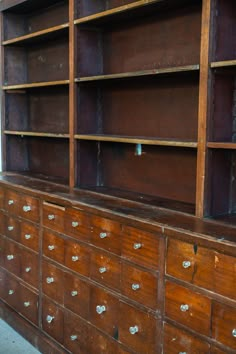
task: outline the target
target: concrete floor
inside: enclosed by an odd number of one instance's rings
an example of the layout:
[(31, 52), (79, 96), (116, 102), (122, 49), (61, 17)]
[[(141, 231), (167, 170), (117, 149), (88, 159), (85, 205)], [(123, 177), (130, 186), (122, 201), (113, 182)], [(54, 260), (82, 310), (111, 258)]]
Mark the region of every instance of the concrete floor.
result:
[(0, 318), (0, 354), (39, 354), (41, 353), (37, 350), (28, 342), (15, 331), (7, 324), (2, 320)]

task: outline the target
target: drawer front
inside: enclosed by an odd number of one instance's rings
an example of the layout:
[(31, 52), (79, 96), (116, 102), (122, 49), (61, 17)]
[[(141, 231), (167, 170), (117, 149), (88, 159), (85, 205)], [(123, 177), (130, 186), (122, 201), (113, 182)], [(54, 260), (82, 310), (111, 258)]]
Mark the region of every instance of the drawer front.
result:
[(150, 272), (141, 270), (135, 267), (129, 265), (125, 263), (122, 264), (121, 286), (121, 290), (122, 294), (146, 306), (156, 310), (158, 308), (157, 297), (157, 287), (158, 281), (157, 277)]
[[(6, 297), (6, 275), (5, 271), (1, 268), (0, 269), (0, 297), (1, 299), (5, 299)], [(1, 258), (1, 254), (0, 256)]]
[(54, 260), (55, 261), (59, 263), (64, 264), (64, 255), (65, 251), (64, 244), (64, 239), (58, 235), (55, 234), (44, 229), (43, 234), (43, 255)]
[(63, 271), (62, 271), (58, 268), (44, 261), (43, 260), (42, 275), (42, 285), (43, 293), (45, 294), (55, 301), (63, 305), (64, 285), (62, 281), (62, 280), (64, 276)]
[(21, 222), (20, 241), (23, 245), (37, 252), (39, 251), (39, 231), (37, 227), (33, 224), (32, 224), (25, 222)]
[(1, 267), (5, 267), (5, 262), (7, 261), (5, 257), (6, 255), (5, 242), (6, 238), (2, 236), (0, 236), (0, 265)]
[(39, 221), (39, 200), (33, 197), (25, 195), (21, 195), (20, 204), (20, 215), (21, 217), (32, 221), (38, 223)]
[(90, 337), (89, 345), (89, 349), (86, 353), (100, 354), (117, 353), (122, 354), (119, 350), (118, 343), (109, 339), (109, 338), (101, 333), (91, 326), (89, 329), (89, 339)]
[(166, 289), (165, 312), (166, 316), (194, 330), (199, 333), (209, 336), (210, 334), (210, 325), (211, 307), (211, 303), (210, 299), (194, 292), (181, 286), (175, 284), (171, 282), (166, 282)]
[(18, 220), (13, 217), (10, 217), (6, 216), (5, 221), (5, 235), (12, 239), (16, 241), (19, 241), (20, 239), (20, 224)]
[(63, 336), (64, 324), (63, 326), (64, 320), (64, 314), (61, 308), (53, 303), (49, 300), (45, 298), (43, 298), (42, 307), (42, 327), (45, 332), (52, 337), (57, 341), (60, 343), (63, 343), (64, 335)]
[(1, 210), (4, 209), (4, 205), (5, 195), (4, 188), (2, 187), (0, 187), (0, 208)]
[(20, 292), (20, 288), (19, 281), (12, 277), (8, 274), (6, 274), (5, 279), (6, 280), (5, 285), (5, 301), (12, 307), (16, 310), (19, 310), (19, 306)]
[(233, 257), (215, 252), (214, 256), (215, 262), (214, 282), (214, 286), (211, 287), (211, 290), (215, 291), (215, 292), (227, 297), (232, 298), (230, 299), (236, 300), (236, 257)]
[(77, 239), (82, 240), (86, 242), (90, 241), (91, 233), (91, 227), (90, 223), (91, 223), (89, 216), (85, 213), (77, 209), (72, 208), (68, 208), (66, 211), (65, 224), (65, 230), (66, 234)]
[(64, 346), (68, 349), (73, 353), (88, 353), (89, 337), (89, 332), (88, 325), (84, 320), (73, 314), (66, 311), (65, 310), (64, 319)]
[(127, 259), (132, 261), (140, 265), (157, 270), (158, 269), (159, 247), (159, 240), (157, 236), (134, 228), (125, 226), (123, 231), (122, 244), (122, 256)]
[(29, 320), (35, 324), (38, 325), (38, 294), (34, 293), (27, 288), (21, 285), (20, 290), (19, 312), (21, 314)]
[[(211, 350), (210, 353), (213, 354), (226, 354), (226, 351), (224, 350), (222, 350), (214, 346), (211, 346)], [(228, 352), (229, 354), (231, 353), (229, 352)]]
[(23, 249), (21, 251), (21, 278), (26, 282), (38, 289), (39, 287), (39, 256), (31, 251)]
[(112, 221), (109, 219), (93, 216), (91, 219), (91, 227), (92, 225), (91, 234), (91, 242), (96, 246), (104, 249), (115, 254), (120, 255), (121, 253), (121, 238), (122, 236), (121, 231), (122, 231), (120, 223)]
[(104, 331), (108, 334), (114, 338), (117, 338), (118, 334), (118, 324), (119, 304), (119, 300), (110, 294), (103, 290), (95, 287), (91, 287), (90, 308), (90, 320), (95, 326)]
[(6, 219), (5, 221), (6, 217), (5, 215), (1, 210), (0, 212), (0, 233), (1, 235), (5, 235), (5, 231), (6, 231), (5, 227)]
[(96, 281), (102, 284), (115, 289), (119, 291), (120, 289), (120, 279), (121, 267), (120, 258), (118, 257), (104, 255), (102, 252), (98, 252), (92, 251), (91, 260), (91, 278)]
[(236, 350), (236, 308), (235, 308), (217, 303), (213, 303), (212, 327), (212, 335), (215, 340), (235, 350)]
[(136, 352), (140, 354), (152, 354), (157, 353), (157, 347), (156, 349), (158, 339), (157, 334), (156, 324), (157, 322), (155, 318), (150, 315), (136, 309), (122, 302), (120, 303), (119, 320), (119, 340), (124, 344), (131, 348)]
[(65, 212), (65, 208), (63, 207), (52, 204), (45, 202), (43, 204), (43, 226), (59, 232), (64, 233), (64, 228)]
[(86, 319), (88, 319), (89, 315), (89, 307), (90, 289), (90, 285), (86, 282), (73, 275), (69, 273), (65, 272), (64, 275), (64, 285), (65, 283), (64, 292), (64, 306), (73, 312), (77, 314)]
[(21, 248), (16, 244), (15, 244), (9, 240), (6, 240), (5, 245), (5, 260), (4, 264), (6, 269), (17, 276), (20, 276), (21, 264)]
[(90, 268), (90, 248), (84, 245), (82, 245), (78, 243), (67, 240), (65, 242), (65, 266), (85, 276), (89, 276)]
[(9, 214), (15, 215), (19, 216), (20, 214), (20, 194), (12, 190), (6, 190), (5, 195), (5, 210), (9, 212)]
[(181, 330), (176, 327), (173, 326), (166, 323), (164, 325), (164, 353), (173, 354), (179, 353), (198, 354), (209, 354), (210, 352), (210, 345), (207, 343), (200, 340), (184, 331)]

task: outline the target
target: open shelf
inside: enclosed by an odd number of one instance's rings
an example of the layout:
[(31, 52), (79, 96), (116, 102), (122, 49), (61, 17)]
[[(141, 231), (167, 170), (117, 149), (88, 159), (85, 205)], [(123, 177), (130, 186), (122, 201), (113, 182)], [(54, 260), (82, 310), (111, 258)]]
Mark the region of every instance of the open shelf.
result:
[(207, 145), (208, 148), (217, 149), (234, 149), (232, 150), (236, 149), (236, 143), (219, 142), (208, 142)]
[(227, 60), (223, 61), (213, 62), (210, 64), (211, 68), (222, 68), (235, 67), (236, 69), (236, 60)]
[(42, 82), (36, 82), (23, 84), (11, 85), (7, 85), (2, 87), (3, 90), (13, 90), (26, 89), (43, 87), (54, 86), (68, 85), (69, 84), (69, 80), (62, 80), (58, 81), (54, 81), (46, 82), (48, 81)]

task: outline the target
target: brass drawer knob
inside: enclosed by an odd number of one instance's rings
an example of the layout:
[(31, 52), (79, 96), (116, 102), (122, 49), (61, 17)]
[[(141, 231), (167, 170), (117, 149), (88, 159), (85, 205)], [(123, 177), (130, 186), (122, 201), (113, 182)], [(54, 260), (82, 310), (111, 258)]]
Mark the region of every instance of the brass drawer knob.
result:
[(77, 256), (72, 256), (71, 258), (73, 262), (77, 262), (79, 259), (79, 257)]
[(183, 261), (182, 265), (184, 269), (185, 268), (186, 269), (191, 267), (191, 262), (189, 261)]
[(180, 309), (182, 312), (185, 312), (189, 310), (189, 305), (185, 304), (181, 304)]
[(31, 267), (27, 267), (26, 269), (25, 267), (25, 272), (29, 273), (31, 271)]
[(232, 330), (232, 334), (234, 338), (235, 337), (236, 339), (236, 328)]
[(105, 267), (100, 267), (99, 270), (100, 273), (102, 274), (106, 272), (107, 270), (107, 268)]
[(71, 341), (75, 341), (78, 337), (77, 335), (71, 335), (70, 337)]
[(134, 243), (133, 248), (136, 250), (140, 249), (141, 247), (142, 249), (142, 244), (140, 243)]
[(49, 324), (53, 321), (54, 317), (55, 316), (47, 315), (46, 320)]
[(32, 237), (31, 236), (30, 234), (25, 234), (25, 236), (24, 236), (26, 240), (28, 240)]
[(138, 333), (139, 329), (137, 325), (130, 327), (129, 330), (130, 334), (134, 335), (134, 334)]
[(99, 305), (97, 306), (96, 307), (96, 311), (99, 315), (106, 311), (106, 307), (103, 305)]
[(14, 259), (14, 255), (7, 255), (7, 260), (9, 260), (9, 261)]
[(132, 284), (132, 290), (136, 291), (136, 290), (140, 289), (140, 285), (138, 284), (134, 284), (136, 283)]
[(31, 207), (27, 205), (24, 205), (26, 206), (22, 206), (24, 207), (22, 208), (24, 212), (30, 212), (31, 211)]
[(53, 220), (55, 219), (55, 215), (51, 214), (48, 215), (48, 220), (52, 221)]
[(46, 280), (47, 284), (50, 284), (54, 282), (54, 278), (52, 277), (47, 277)]
[(71, 296), (74, 297), (78, 295), (78, 291), (74, 290), (72, 291), (71, 292)]
[(14, 204), (14, 200), (8, 200), (8, 205), (13, 205)]
[(12, 226), (8, 226), (8, 231), (13, 231), (14, 229), (14, 227)]
[(55, 246), (53, 245), (49, 245), (48, 248), (49, 251), (51, 251), (55, 249)]
[(101, 239), (103, 239), (107, 237), (107, 233), (105, 232), (101, 232), (99, 236), (100, 236)]
[(13, 295), (14, 294), (14, 290), (10, 289), (8, 292), (9, 295)]
[(79, 222), (75, 221), (72, 222), (72, 227), (75, 228), (79, 226)]
[(30, 306), (30, 302), (24, 302), (24, 307), (29, 307)]

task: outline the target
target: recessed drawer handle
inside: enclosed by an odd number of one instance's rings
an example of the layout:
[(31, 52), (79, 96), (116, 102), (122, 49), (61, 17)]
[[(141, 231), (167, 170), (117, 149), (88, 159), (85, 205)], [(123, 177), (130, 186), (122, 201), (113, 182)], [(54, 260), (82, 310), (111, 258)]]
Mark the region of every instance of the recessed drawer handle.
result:
[(26, 212), (30, 212), (31, 211), (31, 207), (27, 205), (23, 206), (23, 211)]
[(13, 295), (14, 294), (14, 290), (10, 289), (8, 292), (9, 295)]
[(99, 236), (100, 236), (101, 239), (103, 239), (107, 237), (107, 233), (105, 232), (101, 232)]
[(96, 307), (96, 311), (99, 315), (106, 311), (106, 307), (103, 305), (99, 305), (97, 306)]
[(183, 261), (182, 265), (184, 269), (185, 268), (186, 269), (191, 267), (191, 262), (189, 261)]
[(31, 239), (31, 235), (29, 234), (25, 234), (25, 236), (24, 236), (26, 240), (27, 240)]
[(185, 304), (183, 304), (180, 306), (180, 310), (183, 312), (185, 312), (189, 310), (189, 305)]
[(141, 247), (142, 249), (142, 244), (140, 243), (134, 243), (133, 248), (136, 250), (140, 249)]
[(49, 245), (48, 247), (49, 251), (51, 251), (55, 249), (55, 246), (53, 245)]
[(31, 271), (31, 267), (27, 267), (26, 269), (25, 267), (25, 272), (29, 273)]
[(99, 270), (100, 273), (102, 274), (106, 272), (107, 270), (107, 268), (105, 267), (100, 267)]
[(129, 328), (129, 330), (130, 334), (134, 335), (134, 334), (138, 333), (139, 329), (137, 325), (134, 326)]
[(30, 306), (30, 302), (24, 302), (24, 307), (29, 307)]
[(132, 284), (132, 290), (136, 291), (136, 290), (140, 289), (140, 285), (138, 284)]
[(47, 283), (50, 284), (54, 282), (54, 278), (52, 277), (47, 277), (46, 280)]
[(54, 317), (55, 316), (47, 315), (46, 320), (49, 324), (53, 321)]
[(236, 337), (236, 328), (232, 330), (232, 333), (233, 337)]
[(78, 291), (74, 290), (72, 291), (71, 292), (71, 296), (74, 297), (78, 295)]
[(8, 205), (13, 205), (14, 204), (14, 200), (8, 200)]
[(72, 227), (75, 228), (79, 226), (79, 222), (75, 221), (72, 222)]
[(14, 259), (14, 255), (7, 255), (7, 260), (9, 260), (9, 261)]
[(8, 231), (10, 231), (14, 230), (14, 227), (12, 226), (8, 226)]
[(77, 335), (71, 335), (70, 337), (71, 341), (75, 341), (78, 337)]
[(77, 262), (79, 259), (79, 257), (77, 256), (72, 256), (71, 258), (73, 262)]
[(50, 221), (55, 219), (55, 215), (53, 214), (49, 214), (48, 216), (48, 220), (50, 220)]

